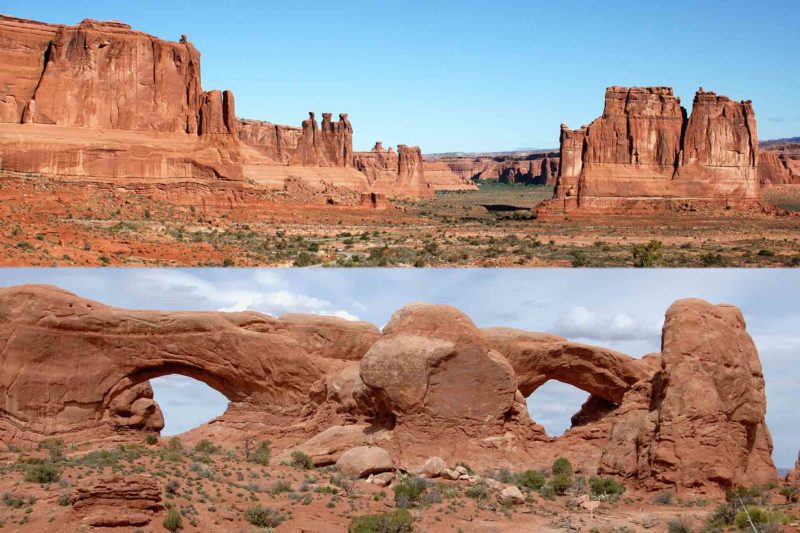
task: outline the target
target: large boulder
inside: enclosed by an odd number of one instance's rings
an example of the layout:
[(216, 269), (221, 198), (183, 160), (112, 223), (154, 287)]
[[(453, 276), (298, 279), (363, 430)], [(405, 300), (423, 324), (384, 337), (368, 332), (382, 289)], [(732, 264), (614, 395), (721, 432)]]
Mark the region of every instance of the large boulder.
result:
[(360, 478), (365, 477), (371, 474), (377, 474), (393, 470), (393, 462), (389, 453), (382, 448), (375, 446), (359, 446), (348, 450), (342, 454), (340, 458), (336, 461), (336, 469), (343, 475), (353, 478)]
[(453, 425), (456, 421), (479, 420), (486, 422), (501, 420), (513, 407), (517, 385), (514, 370), (501, 354), (488, 348), (480, 333), (468, 317), (451, 307), (442, 305), (421, 305), (406, 306), (396, 313), (385, 328), (383, 338), (374, 344), (364, 357), (360, 366), (360, 374), (363, 381), (373, 392), (376, 403), (401, 421), (416, 417), (442, 419)]

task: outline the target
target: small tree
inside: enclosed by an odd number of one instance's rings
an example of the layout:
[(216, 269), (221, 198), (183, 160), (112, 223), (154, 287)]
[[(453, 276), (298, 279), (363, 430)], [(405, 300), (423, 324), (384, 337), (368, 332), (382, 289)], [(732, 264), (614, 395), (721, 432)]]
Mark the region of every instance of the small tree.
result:
[(661, 252), (662, 242), (657, 240), (652, 240), (646, 244), (640, 244), (634, 245), (631, 249), (635, 267), (642, 268), (650, 268), (654, 267), (661, 257)]

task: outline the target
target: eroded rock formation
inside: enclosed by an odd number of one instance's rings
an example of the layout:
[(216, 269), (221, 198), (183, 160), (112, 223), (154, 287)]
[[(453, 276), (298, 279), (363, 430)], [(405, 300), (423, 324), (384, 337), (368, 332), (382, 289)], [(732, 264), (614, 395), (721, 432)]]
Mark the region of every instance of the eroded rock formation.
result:
[[(188, 440), (204, 437), (227, 443), (269, 438), (281, 458), (293, 450), (304, 450), (316, 464), (333, 464), (349, 450), (366, 445), (367, 456), (380, 455), (380, 469), (399, 467), (414, 470), (436, 455), (449, 464), (463, 459), (478, 467), (536, 467), (564, 454), (585, 474), (610, 473), (647, 488), (714, 491), (741, 484), (751, 485), (776, 479), (765, 415), (764, 381), (758, 355), (738, 308), (695, 300), (679, 300), (667, 310), (661, 352), (636, 359), (611, 350), (574, 343), (553, 335), (501, 328), (478, 329), (466, 315), (446, 305), (413, 304), (397, 310), (382, 332), (370, 324), (327, 317), (296, 315), (274, 318), (252, 312), (224, 313), (132, 311), (114, 308), (47, 286), (22, 286), (0, 290), (0, 443), (27, 447), (56, 436), (67, 442), (94, 440), (138, 440), (162, 426), (163, 420), (146, 381), (172, 372), (198, 378), (226, 395), (231, 403), (224, 415), (184, 436)], [(525, 398), (551, 378), (569, 383), (590, 393), (569, 431), (559, 438), (549, 438), (528, 412)]]
[[(322, 113), (321, 125), (313, 112), (298, 128), (236, 118), (233, 92), (203, 91), (200, 81), (200, 53), (183, 35), (179, 42), (166, 41), (135, 30), (123, 23), (85, 20), (75, 26), (55, 25), (0, 15), (0, 169), (26, 173), (37, 173), (73, 180), (129, 184), (156, 183), (166, 188), (201, 182), (220, 188), (219, 180), (233, 181), (239, 188), (278, 191), (299, 202), (360, 205), (360, 193), (369, 192), (368, 177), (354, 169), (353, 128), (345, 112), (335, 122), (330, 113)], [(378, 192), (387, 193), (397, 184), (403, 195), (431, 194), (420, 165), (415, 166), (413, 153), (406, 163), (407, 172), (384, 183)], [(310, 190), (286, 187), (291, 179), (303, 180)], [(342, 195), (334, 189), (348, 189)]]
[(355, 167), (366, 176), (372, 190), (383, 193), (389, 196), (410, 197), (429, 197), (435, 195), (435, 188), (426, 180), (423, 160), (420, 148), (403, 145), (399, 145), (396, 153), (391, 147), (385, 150), (380, 142), (377, 142), (370, 152), (357, 152), (355, 156)]
[(800, 184), (800, 144), (788, 143), (778, 144), (770, 143), (761, 147), (759, 153), (758, 174), (760, 183), (764, 186), (777, 185), (791, 185)]
[(543, 214), (576, 211), (630, 211), (679, 208), (745, 208), (760, 207), (761, 194), (757, 174), (758, 148), (755, 115), (750, 101), (737, 101), (700, 89), (695, 96), (691, 115), (687, 115), (670, 87), (611, 87), (606, 90), (604, 114), (587, 126), (573, 131), (562, 125), (561, 142), (561, 167), (554, 198), (541, 210)]
[(200, 53), (183, 37), (180, 42), (165, 41), (135, 30), (122, 23), (86, 20), (75, 26), (52, 25), (0, 15), (0, 157), (4, 169), (68, 176), (158, 178), (243, 179), (234, 122), (235, 114), (232, 93), (215, 91), (203, 93), (200, 83)]
[(111, 474), (95, 479), (85, 480), (78, 484), (70, 500), (74, 512), (82, 517), (82, 522), (91, 527), (131, 527), (144, 526), (151, 522), (153, 516), (164, 508), (161, 502), (161, 485), (155, 477), (147, 475), (131, 474), (125, 475)]
[(450, 156), (444, 157), (438, 156), (425, 162), (431, 165), (435, 164), (447, 166), (451, 172), (463, 180), (470, 183), (481, 180), (532, 185), (555, 185), (559, 166), (558, 153), (535, 153), (526, 155), (515, 155), (490, 157), (486, 156)]

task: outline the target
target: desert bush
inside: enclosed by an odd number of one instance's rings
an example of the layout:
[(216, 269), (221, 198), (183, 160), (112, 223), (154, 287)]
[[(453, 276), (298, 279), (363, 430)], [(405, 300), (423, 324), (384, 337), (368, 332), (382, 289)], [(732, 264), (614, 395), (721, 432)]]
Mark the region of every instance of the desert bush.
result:
[(47, 450), (49, 453), (50, 461), (55, 463), (64, 460), (63, 443), (60, 439), (46, 439), (38, 444), (37, 449), (42, 450)]
[(747, 511), (743, 510), (738, 511), (734, 519), (734, 524), (737, 528), (742, 529), (750, 528), (750, 520), (758, 529), (763, 531), (767, 525), (781, 525), (789, 522), (788, 517), (781, 512), (764, 509), (752, 506), (748, 506)]
[(2, 497), (2, 501), (5, 506), (13, 508), (19, 508), (23, 506), (24, 502), (23, 498), (17, 495), (7, 492), (5, 492)]
[(399, 477), (393, 487), (396, 506), (402, 509), (410, 507), (417, 503), (428, 488), (428, 484), (425, 479), (409, 475)]
[(24, 479), (29, 482), (44, 484), (59, 481), (62, 472), (53, 464), (36, 464), (34, 465), (29, 465), (25, 468)]
[(691, 520), (686, 517), (678, 517), (671, 520), (667, 523), (667, 529), (668, 533), (692, 533), (691, 524)]
[(310, 456), (302, 451), (296, 450), (291, 453), (291, 458), (290, 465), (299, 468), (306, 470), (314, 469), (314, 463)]
[(279, 510), (257, 505), (244, 510), (244, 518), (254, 526), (266, 528), (274, 528), (281, 524), (286, 518), (284, 514)]
[(631, 251), (633, 258), (634, 266), (641, 268), (650, 268), (654, 267), (661, 257), (661, 252), (662, 242), (657, 240), (651, 240), (648, 244), (639, 244), (632, 246)]
[(560, 457), (553, 462), (552, 468), (552, 472), (554, 476), (561, 474), (566, 474), (570, 476), (573, 474), (573, 468), (570, 462), (566, 458)]
[(151, 445), (155, 445), (158, 441), (158, 435), (154, 434), (150, 434), (146, 436), (145, 440), (146, 444)]
[(546, 479), (544, 475), (537, 471), (533, 470), (527, 470), (516, 475), (516, 485), (521, 489), (538, 490), (544, 486)]
[(482, 480), (476, 483), (471, 485), (466, 489), (465, 493), (468, 497), (480, 500), (485, 500), (490, 497), (491, 491), (488, 485)]
[(279, 494), (292, 491), (292, 485), (286, 481), (282, 480), (279, 480), (272, 484), (268, 491), (270, 495), (275, 496)]
[(591, 477), (589, 481), (591, 489), (592, 496), (599, 497), (615, 497), (625, 493), (625, 487), (613, 478), (595, 477)]
[(672, 491), (662, 491), (655, 495), (654, 501), (656, 504), (665, 505), (669, 505), (672, 501), (674, 495)]
[(400, 509), (394, 511), (378, 514), (359, 516), (352, 519), (348, 527), (348, 533), (409, 533), (413, 531), (413, 520), (411, 514), (406, 509)]
[(195, 445), (194, 450), (195, 453), (202, 453), (210, 455), (214, 454), (219, 452), (219, 447), (214, 445), (212, 442), (207, 439), (202, 439)]
[(780, 494), (785, 497), (788, 503), (797, 503), (800, 499), (800, 490), (798, 487), (790, 486), (785, 486), (780, 489)]
[(162, 523), (163, 527), (169, 531), (174, 532), (179, 530), (182, 526), (182, 518), (180, 514), (177, 510), (173, 509), (168, 509), (167, 515), (164, 519)]
[(253, 450), (246, 453), (246, 460), (249, 462), (259, 464), (266, 466), (269, 464), (271, 458), (270, 441), (263, 441)]
[(548, 484), (552, 487), (553, 492), (558, 495), (562, 495), (566, 493), (572, 486), (573, 481), (571, 475), (563, 473), (561, 473), (554, 476)]

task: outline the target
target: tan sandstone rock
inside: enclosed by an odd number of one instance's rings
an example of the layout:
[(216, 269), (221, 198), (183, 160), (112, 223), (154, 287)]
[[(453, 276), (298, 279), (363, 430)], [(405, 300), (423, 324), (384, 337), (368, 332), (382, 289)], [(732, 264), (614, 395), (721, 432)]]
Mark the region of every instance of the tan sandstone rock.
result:
[(342, 454), (340, 458), (336, 461), (336, 467), (339, 472), (346, 476), (353, 478), (360, 478), (365, 477), (371, 474), (377, 474), (389, 471), (393, 469), (393, 462), (389, 453), (382, 448), (375, 446), (359, 446), (348, 450)]

